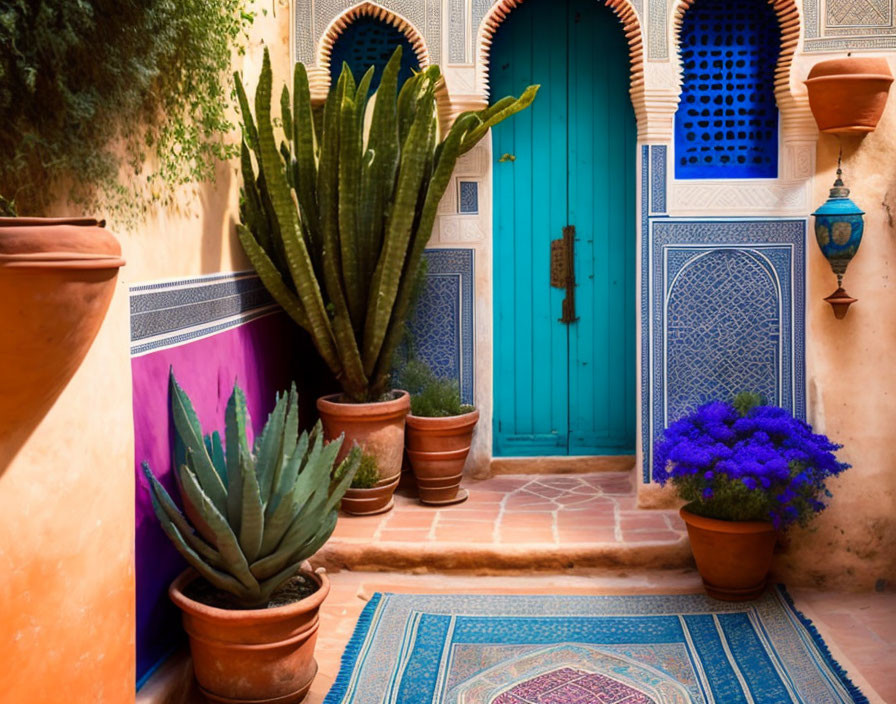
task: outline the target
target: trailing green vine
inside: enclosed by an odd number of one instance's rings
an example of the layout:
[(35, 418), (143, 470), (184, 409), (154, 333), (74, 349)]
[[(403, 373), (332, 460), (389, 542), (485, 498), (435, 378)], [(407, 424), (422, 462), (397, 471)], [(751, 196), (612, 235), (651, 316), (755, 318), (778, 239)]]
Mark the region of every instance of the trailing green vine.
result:
[(242, 53), (253, 16), (247, 9), (249, 0), (5, 0), (0, 7), (0, 197), (15, 203), (20, 214), (44, 214), (51, 203), (64, 196), (87, 212), (99, 210), (129, 222), (153, 205), (169, 205), (177, 186), (213, 179), (216, 161), (232, 157), (235, 148), (224, 140), (233, 127), (227, 116), (232, 94), (228, 77), (234, 53)]

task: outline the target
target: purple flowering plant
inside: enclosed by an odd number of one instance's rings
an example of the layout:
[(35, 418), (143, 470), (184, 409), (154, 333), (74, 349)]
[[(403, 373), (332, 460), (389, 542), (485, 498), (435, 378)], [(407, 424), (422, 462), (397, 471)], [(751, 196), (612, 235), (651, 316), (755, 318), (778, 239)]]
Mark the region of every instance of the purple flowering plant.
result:
[(705, 517), (731, 521), (771, 521), (778, 530), (794, 524), (806, 525), (826, 507), (825, 498), (832, 497), (825, 481), (851, 467), (837, 460), (835, 454), (842, 446), (832, 442), (824, 435), (814, 433), (810, 425), (793, 417), (785, 408), (763, 405), (757, 394), (741, 393), (732, 404), (717, 401), (706, 404), (666, 428), (654, 451), (654, 477), (661, 486), (670, 480), (690, 512)]

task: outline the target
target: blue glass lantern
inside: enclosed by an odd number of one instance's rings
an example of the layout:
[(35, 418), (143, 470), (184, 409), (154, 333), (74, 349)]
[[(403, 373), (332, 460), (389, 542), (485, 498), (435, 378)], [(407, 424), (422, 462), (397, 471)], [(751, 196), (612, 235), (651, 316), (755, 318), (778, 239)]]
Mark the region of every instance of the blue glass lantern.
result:
[(862, 239), (864, 226), (863, 213), (849, 197), (850, 190), (846, 188), (841, 178), (842, 174), (838, 158), (837, 178), (830, 192), (829, 199), (813, 213), (815, 217), (815, 232), (817, 241), (822, 252), (829, 262), (838, 279), (838, 289), (832, 294), (824, 299), (832, 305), (836, 318), (841, 319), (845, 316), (850, 305), (858, 300), (849, 296), (842, 286), (842, 280), (849, 263), (856, 254)]

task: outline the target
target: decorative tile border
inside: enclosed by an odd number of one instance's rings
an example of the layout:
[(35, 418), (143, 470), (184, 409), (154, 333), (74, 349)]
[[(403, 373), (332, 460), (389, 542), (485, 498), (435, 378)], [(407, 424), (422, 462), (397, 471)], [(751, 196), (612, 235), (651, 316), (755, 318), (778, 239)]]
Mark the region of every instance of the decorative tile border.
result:
[[(653, 439), (671, 419), (668, 414), (702, 401), (729, 378), (761, 386), (768, 397), (801, 417), (805, 417), (805, 247), (807, 223), (806, 218), (670, 218), (664, 215), (667, 170), (663, 152), (654, 145), (641, 145), (641, 404), (643, 479), (647, 484), (651, 479)], [(707, 371), (700, 383), (707, 388), (690, 389), (684, 395), (675, 375), (699, 376), (687, 364), (693, 356), (707, 362), (714, 355), (720, 363), (715, 376)], [(703, 353), (687, 335), (690, 326), (703, 325), (723, 331), (739, 322), (747, 327), (731, 340), (708, 338)], [(711, 310), (715, 293), (729, 301), (733, 315), (720, 319), (701, 319), (704, 310)], [(696, 286), (708, 301), (700, 301), (675, 285), (693, 286), (697, 276), (715, 278), (711, 285)], [(752, 370), (743, 361), (751, 354), (760, 368)], [(762, 304), (767, 310), (764, 317), (751, 307)], [(706, 371), (697, 363), (696, 371)], [(736, 304), (748, 300), (744, 307)]]
[(804, 51), (808, 53), (856, 50), (883, 50), (896, 48), (896, 14), (894, 10), (894, 0), (827, 0), (822, 4), (821, 0), (803, 0), (803, 11), (805, 38)]
[(254, 272), (244, 271), (203, 276), (131, 286), (129, 290), (131, 322), (131, 355), (136, 356), (209, 336), (276, 312), (279, 308)]
[(474, 392), (474, 327), (473, 310), (474, 250), (466, 248), (451, 249), (426, 249), (425, 254), (427, 263), (426, 282), (414, 315), (409, 325), (416, 356), (428, 364), (439, 377), (458, 379), (463, 402), (472, 404)]

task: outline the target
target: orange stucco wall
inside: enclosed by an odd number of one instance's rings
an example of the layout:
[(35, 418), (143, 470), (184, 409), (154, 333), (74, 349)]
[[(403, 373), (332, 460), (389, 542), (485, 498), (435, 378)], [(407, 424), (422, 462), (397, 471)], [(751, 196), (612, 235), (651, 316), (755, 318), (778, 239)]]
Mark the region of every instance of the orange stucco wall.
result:
[[(862, 138), (821, 135), (818, 143), (814, 203), (823, 204), (834, 179), (839, 146), (843, 148), (843, 176), (854, 201), (866, 212), (863, 242), (844, 279), (844, 288), (858, 300), (843, 320), (837, 320), (823, 298), (836, 290), (836, 279), (810, 233), (808, 248), (808, 337), (807, 341), (809, 420), (819, 430), (845, 446), (839, 455), (854, 466), (830, 485), (833, 495), (828, 510), (807, 530), (794, 529), (788, 545), (778, 559), (777, 569), (789, 582), (869, 588), (882, 579), (896, 584), (896, 364), (893, 360), (896, 344), (896, 99), (892, 91), (883, 118), (874, 132)], [(896, 70), (896, 58), (890, 58), (891, 68)]]
[[(238, 178), (233, 165), (220, 165), (216, 184), (200, 184), (195, 194), (184, 192), (172, 210), (153, 214), (129, 233), (110, 221), (108, 226), (119, 238), (128, 265), (121, 271), (110, 311), (85, 361), (38, 426), (25, 432), (0, 432), (0, 704), (124, 704), (135, 700), (134, 586), (134, 458), (129, 339), (128, 285), (137, 282), (248, 268), (232, 229), (238, 195)], [(289, 68), (289, 4), (284, 0), (259, 0), (248, 54), (238, 60), (253, 93), (264, 42), (270, 47), (278, 80)], [(60, 206), (56, 214), (78, 214), (77, 210)]]

